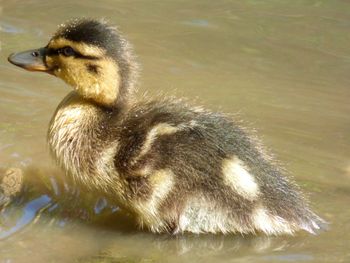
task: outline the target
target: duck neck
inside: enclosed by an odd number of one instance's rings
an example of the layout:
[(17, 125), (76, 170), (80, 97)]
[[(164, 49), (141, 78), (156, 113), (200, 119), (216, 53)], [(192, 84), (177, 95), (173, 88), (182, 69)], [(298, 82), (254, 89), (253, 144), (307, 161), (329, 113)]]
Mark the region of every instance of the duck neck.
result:
[[(50, 122), (48, 133), (48, 143), (52, 154), (54, 158), (63, 169), (77, 182), (92, 188), (105, 189), (112, 178), (118, 176), (113, 168), (113, 164), (114, 152), (117, 148), (115, 135), (110, 133), (107, 124), (111, 117), (118, 115), (120, 111), (124, 110), (124, 104), (118, 104), (116, 107), (107, 109), (91, 101), (85, 99), (75, 92), (71, 92), (63, 100), (57, 108)], [(122, 192), (122, 186), (118, 190)]]

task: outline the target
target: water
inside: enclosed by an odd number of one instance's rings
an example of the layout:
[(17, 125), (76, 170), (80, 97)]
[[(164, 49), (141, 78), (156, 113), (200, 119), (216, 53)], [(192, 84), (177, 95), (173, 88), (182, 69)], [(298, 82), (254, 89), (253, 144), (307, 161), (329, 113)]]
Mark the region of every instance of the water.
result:
[[(0, 166), (32, 167), (28, 172), (28, 180), (36, 189), (26, 189), (25, 194), (2, 212), (0, 219), (0, 262), (220, 262), (350, 262), (350, 256), (350, 209), (350, 146), (348, 137), (350, 132), (350, 45), (350, 4), (346, 1), (203, 1), (77, 1), (3, 0), (0, 4)], [(166, 235), (156, 235), (135, 230), (132, 223), (116, 208), (102, 200), (77, 191), (62, 180), (62, 175), (50, 160), (45, 142), (46, 130), (51, 115), (59, 102), (70, 89), (62, 82), (45, 74), (34, 74), (15, 68), (6, 61), (10, 52), (43, 46), (60, 23), (75, 16), (104, 17), (118, 25), (133, 44), (143, 67), (140, 90), (155, 94), (160, 93), (188, 97), (209, 108), (239, 115), (246, 122), (246, 126), (256, 128), (263, 141), (278, 156), (305, 191), (310, 193), (310, 199), (316, 211), (331, 223), (330, 230), (317, 236), (299, 233), (293, 237), (250, 237), (211, 235), (170, 237)]]

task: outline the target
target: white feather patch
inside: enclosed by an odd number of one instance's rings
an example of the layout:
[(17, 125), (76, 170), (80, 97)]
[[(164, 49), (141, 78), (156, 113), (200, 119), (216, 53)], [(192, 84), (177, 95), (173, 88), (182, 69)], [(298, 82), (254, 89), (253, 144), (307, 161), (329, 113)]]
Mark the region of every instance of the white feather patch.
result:
[(245, 198), (250, 200), (254, 200), (259, 194), (259, 189), (257, 184), (254, 178), (248, 171), (244, 166), (242, 161), (235, 157), (233, 158), (224, 160), (222, 169), (224, 178), (225, 184), (231, 187), (239, 194)]
[(174, 175), (172, 171), (167, 169), (156, 171), (150, 174), (150, 182), (153, 192), (149, 199), (144, 201), (138, 201), (133, 204), (134, 208), (138, 213), (140, 217), (140, 225), (146, 225), (154, 232), (162, 232), (166, 226), (165, 227), (164, 222), (159, 215), (159, 206), (161, 202), (165, 200), (167, 196), (173, 188), (174, 182)]
[(256, 229), (265, 233), (269, 235), (286, 234), (293, 234), (293, 230), (289, 222), (286, 220), (278, 216), (271, 215), (267, 210), (261, 207), (258, 207), (253, 211), (252, 216), (252, 221)]
[(149, 131), (147, 135), (141, 151), (140, 153), (140, 157), (141, 156), (147, 153), (150, 149), (155, 139), (159, 136), (163, 135), (172, 134), (178, 131), (178, 128), (166, 123), (160, 123), (155, 126)]
[(177, 233), (188, 232), (199, 234), (200, 233), (247, 233), (251, 231), (248, 227), (237, 223), (230, 215), (229, 211), (223, 209), (212, 200), (211, 201), (203, 197), (193, 197), (189, 199), (187, 204), (179, 218), (179, 223), (178, 227), (175, 232)]

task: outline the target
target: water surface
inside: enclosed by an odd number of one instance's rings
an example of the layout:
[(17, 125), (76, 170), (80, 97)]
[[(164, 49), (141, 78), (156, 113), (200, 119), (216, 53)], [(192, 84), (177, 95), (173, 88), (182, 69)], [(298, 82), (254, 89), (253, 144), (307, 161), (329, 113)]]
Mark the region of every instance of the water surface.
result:
[[(261, 262), (350, 262), (350, 209), (350, 146), (349, 142), (350, 128), (350, 4), (346, 1), (311, 1), (307, 0), (289, 1), (138, 1), (74, 1), (13, 0), (0, 2), (0, 166), (35, 167), (27, 174), (37, 189), (26, 189), (26, 194), (7, 207), (0, 217), (0, 262)], [(118, 25), (132, 43), (143, 67), (139, 92), (158, 93), (187, 97), (208, 108), (239, 115), (250, 128), (255, 128), (262, 139), (310, 196), (311, 201), (316, 211), (331, 223), (330, 230), (317, 236), (300, 233), (293, 237), (250, 237), (210, 235), (172, 237), (136, 231), (129, 220), (123, 217), (117, 208), (81, 192), (59, 179), (62, 175), (50, 160), (45, 141), (47, 125), (56, 106), (70, 89), (63, 82), (48, 75), (28, 73), (7, 63), (7, 57), (10, 52), (43, 46), (61, 22), (76, 16), (104, 17)], [(46, 179), (48, 192), (42, 191), (38, 177)]]

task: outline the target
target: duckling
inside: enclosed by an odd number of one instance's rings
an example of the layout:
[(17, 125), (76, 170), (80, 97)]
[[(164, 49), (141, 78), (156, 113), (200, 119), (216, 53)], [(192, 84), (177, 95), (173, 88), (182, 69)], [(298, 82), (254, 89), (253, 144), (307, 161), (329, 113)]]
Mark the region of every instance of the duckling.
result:
[(157, 233), (228, 233), (251, 234), (262, 233), (269, 235), (292, 234), (302, 229), (314, 234), (326, 222), (310, 210), (307, 201), (296, 184), (286, 177), (285, 173), (262, 148), (255, 138), (234, 120), (224, 114), (212, 112), (199, 107), (194, 107), (180, 100), (166, 98), (159, 100), (135, 99), (134, 91), (138, 73), (138, 66), (129, 43), (116, 28), (103, 21), (85, 18), (72, 20), (61, 26), (45, 47), (10, 55), (8, 61), (27, 70), (45, 72), (60, 78), (73, 87), (73, 91), (66, 96), (57, 108), (51, 120), (48, 131), (48, 143), (53, 157), (70, 178), (92, 191), (103, 194), (110, 200), (136, 218), (140, 226)]

